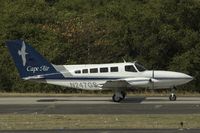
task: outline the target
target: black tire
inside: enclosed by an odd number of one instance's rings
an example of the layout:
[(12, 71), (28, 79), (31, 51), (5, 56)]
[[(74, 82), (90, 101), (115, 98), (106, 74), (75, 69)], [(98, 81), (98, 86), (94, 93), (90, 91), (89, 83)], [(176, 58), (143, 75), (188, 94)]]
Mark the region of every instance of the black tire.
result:
[(119, 97), (118, 97), (114, 94), (112, 97), (112, 100), (115, 102), (119, 102), (123, 99)]
[(170, 101), (176, 101), (176, 95), (174, 94), (175, 95), (170, 95), (169, 98)]
[(125, 99), (126, 95), (126, 92), (122, 91), (121, 93), (123, 97), (122, 99)]

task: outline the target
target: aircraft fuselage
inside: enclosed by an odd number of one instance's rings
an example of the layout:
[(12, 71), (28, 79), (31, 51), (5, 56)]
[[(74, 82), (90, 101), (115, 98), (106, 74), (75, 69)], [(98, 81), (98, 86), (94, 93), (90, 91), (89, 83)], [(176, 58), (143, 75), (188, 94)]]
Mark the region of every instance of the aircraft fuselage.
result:
[[(86, 90), (95, 90), (108, 89), (112, 89), (111, 87), (107, 88), (102, 88), (101, 84), (102, 85), (105, 84), (108, 80), (111, 81), (124, 79), (128, 81), (132, 86), (137, 87), (143, 87), (153, 89), (159, 89), (172, 88), (179, 85), (184, 84), (192, 80), (192, 77), (188, 75), (183, 73), (170, 71), (146, 70), (139, 71), (136, 65), (135, 66), (136, 61), (132, 63), (120, 63), (100, 64), (78, 65), (63, 65), (63, 69), (64, 67), (70, 75), (64, 76), (66, 77), (61, 80), (53, 79), (46, 79), (46, 82), (50, 84), (59, 85), (68, 87), (81, 89)], [(131, 66), (134, 68), (127, 69), (126, 71), (126, 66), (130, 67)], [(118, 86), (121, 87), (132, 87), (130, 86)], [(65, 73), (65, 71), (62, 72)], [(152, 81), (149, 80), (151, 79)], [(132, 80), (133, 82), (130, 81)]]

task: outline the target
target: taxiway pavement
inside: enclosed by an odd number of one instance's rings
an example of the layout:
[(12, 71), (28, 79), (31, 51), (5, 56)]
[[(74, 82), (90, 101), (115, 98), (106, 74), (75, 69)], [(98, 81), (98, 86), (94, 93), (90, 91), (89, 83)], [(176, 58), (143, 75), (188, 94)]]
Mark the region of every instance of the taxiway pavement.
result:
[(129, 97), (120, 103), (113, 103), (110, 97), (0, 97), (0, 114), (34, 114), (32, 113), (41, 114), (200, 114), (200, 97), (178, 97), (177, 101), (169, 101), (168, 97)]

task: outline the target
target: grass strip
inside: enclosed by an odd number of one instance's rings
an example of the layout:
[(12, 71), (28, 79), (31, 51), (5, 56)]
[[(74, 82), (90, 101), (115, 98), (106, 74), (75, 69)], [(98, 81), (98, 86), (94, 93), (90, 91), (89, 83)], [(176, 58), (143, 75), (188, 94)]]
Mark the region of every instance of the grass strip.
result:
[(0, 115), (0, 130), (16, 130), (21, 129), (19, 130), (32, 129), (61, 129), (70, 128), (74, 129), (82, 128), (80, 129), (87, 128), (92, 128), (90, 129), (99, 128), (124, 128), (122, 129), (129, 128), (182, 128), (181, 124), (179, 123), (183, 122), (183, 128), (200, 128), (200, 114), (178, 115), (177, 114), (171, 115), (172, 114), (162, 115), (157, 114), (149, 115), (59, 115), (37, 114), (22, 114), (24, 115), (16, 114), (10, 114), (8, 115)]

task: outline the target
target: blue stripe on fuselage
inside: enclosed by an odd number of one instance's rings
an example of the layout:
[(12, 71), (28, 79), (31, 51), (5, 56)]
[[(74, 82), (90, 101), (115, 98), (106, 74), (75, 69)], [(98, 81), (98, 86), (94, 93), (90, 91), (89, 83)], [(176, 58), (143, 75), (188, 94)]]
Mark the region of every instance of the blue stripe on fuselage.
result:
[[(116, 80), (127, 78), (132, 78), (130, 77), (78, 77), (74, 76), (66, 77), (61, 77), (59, 73), (58, 75), (48, 75), (44, 76), (44, 79), (51, 79), (66, 80)], [(162, 80), (166, 80), (181, 79), (186, 79), (188, 78), (184, 78), (178, 77), (180, 78), (173, 77), (161, 78), (163, 77), (158, 77), (153, 79)], [(148, 81), (146, 80), (134, 80), (134, 82), (141, 81)], [(131, 77), (134, 78), (136, 77)], [(140, 78), (142, 78), (141, 76)]]

